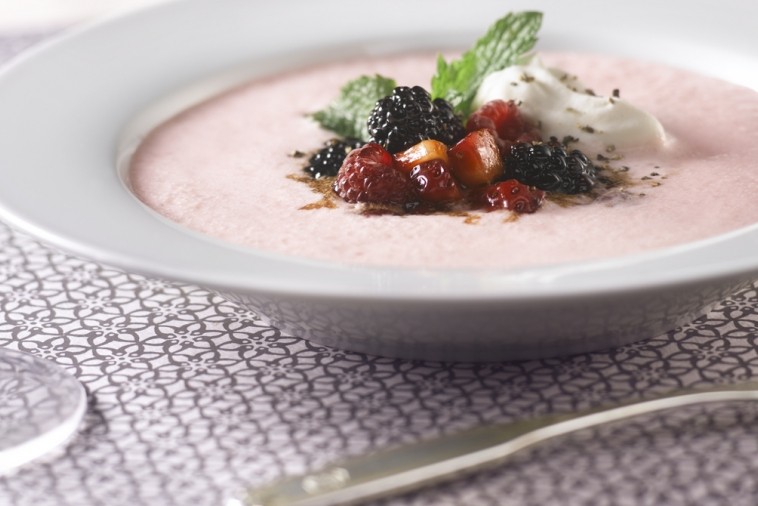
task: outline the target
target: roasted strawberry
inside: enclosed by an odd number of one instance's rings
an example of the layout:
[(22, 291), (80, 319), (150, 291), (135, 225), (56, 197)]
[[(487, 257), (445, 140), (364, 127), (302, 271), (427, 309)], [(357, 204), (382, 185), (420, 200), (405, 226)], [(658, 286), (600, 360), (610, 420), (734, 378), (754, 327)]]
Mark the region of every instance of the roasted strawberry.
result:
[(406, 205), (418, 200), (413, 184), (408, 176), (395, 167), (394, 159), (391, 154), (378, 144), (374, 143), (368, 143), (362, 147), (354, 150), (348, 154), (337, 175), (333, 187), (334, 191), (342, 198), (349, 203), (368, 203), (386, 205)]
[(539, 132), (523, 116), (518, 106), (513, 100), (507, 101), (497, 99), (486, 103), (469, 116), (466, 127), (468, 132), (484, 129), (492, 130), (500, 140), (507, 143), (516, 141), (527, 142), (540, 140)]
[(534, 213), (541, 205), (545, 197), (545, 192), (534, 187), (526, 185), (514, 179), (509, 179), (477, 190), (473, 196), (474, 204), (489, 211), (500, 209), (506, 209), (518, 213)]
[(433, 160), (440, 160), (447, 164), (448, 160), (447, 145), (437, 140), (429, 139), (420, 142), (401, 152), (394, 154), (397, 168), (408, 173), (416, 166), (422, 163)]
[(453, 177), (448, 165), (443, 161), (439, 159), (435, 159), (418, 164), (412, 169), (410, 177), (421, 200), (426, 203), (440, 205), (453, 203), (462, 199), (463, 195), (459, 186)]
[(468, 134), (454, 146), (449, 149), (448, 154), (451, 169), (457, 180), (468, 187), (475, 187), (487, 185), (503, 174), (503, 165), (499, 149), (497, 145), (495, 136), (489, 129), (479, 129)]

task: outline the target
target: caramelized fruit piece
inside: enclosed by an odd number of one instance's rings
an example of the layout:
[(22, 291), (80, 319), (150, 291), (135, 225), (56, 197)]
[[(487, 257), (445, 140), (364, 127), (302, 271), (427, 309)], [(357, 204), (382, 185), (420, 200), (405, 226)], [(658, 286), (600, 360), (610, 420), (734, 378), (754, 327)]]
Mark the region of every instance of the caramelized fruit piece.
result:
[(481, 129), (470, 133), (449, 150), (448, 155), (451, 168), (454, 176), (462, 183), (468, 187), (475, 187), (487, 185), (503, 174), (503, 164), (494, 134), (489, 129)]
[(526, 185), (514, 179), (504, 181), (487, 186), (476, 191), (474, 197), (474, 203), (485, 210), (490, 211), (498, 209), (506, 209), (518, 213), (534, 213), (541, 205), (545, 197), (545, 192), (534, 187)]
[(539, 134), (523, 116), (517, 104), (512, 100), (506, 101), (498, 99), (484, 104), (469, 117), (466, 126), (468, 132), (485, 128), (493, 131), (502, 141), (533, 140), (539, 140)]
[(448, 162), (447, 145), (442, 142), (430, 139), (422, 141), (401, 152), (394, 155), (397, 168), (408, 173), (416, 166), (422, 163), (434, 160), (440, 160), (447, 164)]
[(456, 202), (462, 199), (463, 195), (459, 186), (453, 177), (448, 166), (443, 160), (435, 159), (421, 163), (412, 169), (410, 177), (415, 186), (417, 192), (423, 202), (433, 204), (448, 204)]

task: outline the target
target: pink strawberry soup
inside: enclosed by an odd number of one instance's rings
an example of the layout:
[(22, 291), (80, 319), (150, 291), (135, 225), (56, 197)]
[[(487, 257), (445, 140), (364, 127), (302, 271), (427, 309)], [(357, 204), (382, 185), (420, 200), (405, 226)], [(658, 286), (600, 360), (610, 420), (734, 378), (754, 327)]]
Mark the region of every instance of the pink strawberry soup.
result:
[(353, 206), (334, 198), (332, 207), (324, 205), (323, 195), (302, 181), (304, 159), (292, 157), (293, 150), (312, 151), (334, 136), (306, 117), (332, 100), (345, 82), (360, 75), (377, 73), (395, 77), (400, 85), (427, 85), (434, 70), (435, 55), (415, 54), (341, 62), (296, 71), (251, 82), (183, 112), (150, 133), (132, 158), (129, 181), (136, 196), (153, 210), (183, 226), (233, 244), (265, 252), (347, 264), (442, 268), (516, 268), (625, 255), (696, 241), (758, 222), (758, 144), (753, 141), (758, 125), (758, 92), (660, 64), (589, 54), (543, 54), (542, 61), (575, 74), (598, 93), (610, 95), (615, 88), (632, 103), (656, 116), (666, 130), (665, 145), (608, 154), (606, 163), (623, 176), (624, 186), (587, 205), (549, 200), (534, 214), (515, 215), (508, 211), (366, 216)]

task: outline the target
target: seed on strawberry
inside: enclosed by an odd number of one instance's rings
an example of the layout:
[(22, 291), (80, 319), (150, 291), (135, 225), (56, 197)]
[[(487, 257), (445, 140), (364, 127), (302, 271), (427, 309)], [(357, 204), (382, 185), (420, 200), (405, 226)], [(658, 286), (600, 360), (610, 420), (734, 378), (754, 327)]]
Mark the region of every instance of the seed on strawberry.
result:
[(417, 198), (413, 184), (407, 175), (396, 169), (393, 156), (378, 144), (374, 143), (368, 143), (362, 147), (354, 150), (348, 154), (339, 171), (333, 186), (334, 191), (343, 199), (350, 203), (366, 203), (386, 205), (405, 205), (415, 202)]
[(440, 141), (429, 139), (420, 142), (401, 152), (394, 155), (397, 168), (409, 174), (413, 168), (419, 164), (433, 160), (440, 160), (448, 163), (447, 145)]
[(523, 184), (514, 179), (511, 179), (490, 185), (477, 191), (474, 196), (474, 203), (488, 211), (499, 209), (506, 209), (518, 213), (535, 213), (545, 199), (545, 192), (534, 187)]
[(510, 142), (520, 141), (527, 142), (540, 140), (539, 133), (523, 115), (515, 101), (511, 100), (507, 101), (496, 99), (486, 103), (470, 115), (465, 128), (469, 132), (481, 129), (488, 129), (493, 131), (501, 141)]
[(468, 134), (448, 151), (449, 161), (452, 173), (459, 181), (468, 187), (475, 187), (487, 185), (499, 177), (503, 171), (503, 164), (495, 136), (489, 129), (479, 129)]
[(453, 177), (448, 166), (443, 160), (437, 159), (434, 159), (420, 163), (413, 168), (410, 175), (410, 179), (414, 183), (417, 193), (423, 202), (431, 204), (450, 204), (461, 200), (463, 195), (459, 186)]

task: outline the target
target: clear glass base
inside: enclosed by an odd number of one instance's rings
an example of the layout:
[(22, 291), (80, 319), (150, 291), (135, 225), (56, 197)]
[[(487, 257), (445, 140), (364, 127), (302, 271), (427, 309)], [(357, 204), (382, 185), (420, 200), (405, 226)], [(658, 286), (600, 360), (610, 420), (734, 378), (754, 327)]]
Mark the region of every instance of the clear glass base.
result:
[(39, 457), (61, 446), (75, 433), (86, 410), (87, 402), (85, 391), (81, 383), (56, 364), (24, 353), (0, 348), (0, 474), (6, 473)]

